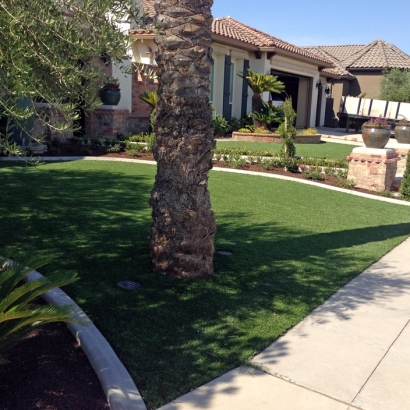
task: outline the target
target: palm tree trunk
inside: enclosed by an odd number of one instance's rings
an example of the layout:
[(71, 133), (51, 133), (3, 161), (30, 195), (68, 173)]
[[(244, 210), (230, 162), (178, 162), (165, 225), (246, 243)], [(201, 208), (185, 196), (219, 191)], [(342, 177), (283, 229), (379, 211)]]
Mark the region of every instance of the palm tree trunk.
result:
[(158, 164), (156, 179), (150, 202), (153, 220), (150, 237), (151, 260), (155, 271), (175, 276), (194, 278), (213, 274), (214, 237), (216, 228), (214, 215), (211, 209), (210, 196), (208, 189), (208, 172), (212, 167), (212, 149), (215, 144), (212, 125), (212, 113), (209, 103), (209, 76), (212, 63), (211, 50), (211, 27), (212, 17), (211, 12), (212, 0), (160, 0), (156, 2), (157, 24), (163, 27), (163, 32), (155, 37), (159, 53), (156, 59), (159, 67), (158, 103), (156, 107), (154, 156)]

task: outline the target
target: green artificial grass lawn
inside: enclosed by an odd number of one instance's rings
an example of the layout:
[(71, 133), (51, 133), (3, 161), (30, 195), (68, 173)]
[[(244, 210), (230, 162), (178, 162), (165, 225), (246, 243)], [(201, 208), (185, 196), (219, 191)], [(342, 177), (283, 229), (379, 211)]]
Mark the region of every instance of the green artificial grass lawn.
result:
[[(150, 216), (148, 201), (156, 170), (155, 166), (117, 162), (74, 161), (63, 163), (51, 163), (32, 168), (0, 163), (2, 194), (0, 198), (0, 249), (18, 261), (24, 251), (42, 251), (55, 256), (53, 263), (40, 269), (44, 275), (58, 269), (77, 271), (82, 279), (64, 289), (87, 313), (108, 340), (132, 376), (150, 410), (156, 408), (239, 365), (267, 346), (347, 282), (410, 235), (410, 208), (332, 191), (317, 187), (257, 176), (232, 174), (213, 171), (210, 175), (210, 191), (217, 222), (216, 249), (232, 251), (232, 256), (215, 254), (216, 275), (211, 278), (193, 281), (170, 278), (150, 272), (148, 243)], [(116, 284), (122, 280), (135, 280), (141, 283), (141, 289), (133, 291), (122, 290)], [(370, 293), (365, 300), (351, 300), (351, 308), (372, 298)], [(278, 354), (287, 354), (285, 345)], [(389, 286), (395, 287), (394, 278)]]
[[(344, 144), (327, 142), (322, 142), (318, 144), (295, 144), (297, 156), (307, 157), (328, 158), (334, 158), (343, 159), (351, 153), (356, 146)], [(259, 150), (268, 151), (274, 153), (279, 153), (282, 144), (239, 141), (219, 140), (217, 142), (217, 148), (245, 148), (251, 151), (261, 151)]]

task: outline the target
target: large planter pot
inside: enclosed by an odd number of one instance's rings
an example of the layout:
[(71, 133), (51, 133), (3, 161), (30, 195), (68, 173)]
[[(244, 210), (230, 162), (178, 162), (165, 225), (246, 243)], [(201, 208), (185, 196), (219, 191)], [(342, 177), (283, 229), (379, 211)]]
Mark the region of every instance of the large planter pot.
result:
[(370, 148), (383, 149), (388, 142), (390, 138), (391, 133), (390, 126), (380, 127), (376, 127), (367, 123), (364, 123), (362, 129), (362, 136), (365, 147)]
[(394, 130), (395, 138), (398, 143), (406, 144), (410, 144), (410, 125), (396, 125), (395, 129)]
[(120, 101), (121, 97), (120, 89), (116, 88), (118, 89), (101, 89), (100, 92), (100, 98), (103, 104), (106, 105), (111, 105), (115, 106), (118, 105), (119, 101)]

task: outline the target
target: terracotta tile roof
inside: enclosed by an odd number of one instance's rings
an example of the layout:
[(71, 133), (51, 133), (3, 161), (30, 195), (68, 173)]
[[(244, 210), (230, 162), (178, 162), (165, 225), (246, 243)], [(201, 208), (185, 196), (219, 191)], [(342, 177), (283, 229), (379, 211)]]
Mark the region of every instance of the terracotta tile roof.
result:
[(145, 13), (147, 13), (149, 17), (153, 18), (155, 15), (156, 14), (154, 6), (155, 2), (155, 0), (140, 0), (140, 4), (141, 4), (143, 8)]
[(410, 68), (410, 56), (399, 49), (397, 47), (382, 40), (378, 39), (366, 45), (350, 45), (326, 46), (304, 47), (313, 52), (325, 54), (335, 63), (339, 70), (347, 72), (352, 69), (369, 68), (381, 69), (388, 68)]
[[(229, 17), (215, 18), (212, 24), (212, 32), (216, 35), (258, 47), (271, 47), (283, 50), (321, 62), (325, 64), (332, 64), (331, 60), (301, 47), (299, 47), (251, 27)], [(154, 6), (156, 0), (140, 0), (141, 4), (144, 9), (148, 14), (152, 19), (156, 14)]]
[[(330, 69), (332, 74), (334, 73), (340, 76), (343, 76), (350, 77), (354, 78), (354, 76), (350, 74), (348, 70), (342, 65), (338, 59), (334, 57), (334, 55), (326, 50), (326, 47), (317, 46), (313, 46), (309, 47), (303, 47), (306, 49), (317, 54), (322, 56), (333, 62), (334, 68)], [(326, 70), (321, 70), (324, 71)]]
[(289, 51), (296, 54), (329, 64), (332, 61), (317, 54), (303, 48), (299, 47), (273, 36), (251, 27), (229, 17), (224, 17), (222, 18), (214, 19), (212, 26), (212, 30), (214, 34), (229, 38), (260, 47), (271, 47)]
[[(325, 69), (321, 69), (320, 72), (326, 74), (331, 77), (335, 77), (340, 78), (341, 76), (340, 72), (337, 69), (333, 68), (323, 68)], [(354, 76), (351, 77), (354, 78)]]

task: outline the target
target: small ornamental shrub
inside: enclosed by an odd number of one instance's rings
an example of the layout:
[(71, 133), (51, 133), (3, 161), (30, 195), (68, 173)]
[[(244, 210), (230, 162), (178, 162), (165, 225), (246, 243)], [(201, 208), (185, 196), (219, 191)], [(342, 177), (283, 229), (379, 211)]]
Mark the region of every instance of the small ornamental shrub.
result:
[(229, 130), (230, 129), (228, 121), (221, 115), (220, 114), (216, 114), (213, 118), (214, 132), (214, 136), (217, 137), (225, 137)]
[(322, 174), (322, 172), (321, 167), (312, 166), (308, 167), (304, 166), (302, 169), (302, 173), (304, 178), (314, 180), (325, 180), (326, 178), (324, 174)]
[(253, 133), (262, 134), (271, 134), (272, 132), (270, 130), (262, 128), (255, 128), (253, 132)]
[(355, 188), (356, 184), (354, 180), (352, 179), (348, 179), (340, 177), (339, 177), (337, 181), (337, 185), (342, 188), (352, 189)]
[(299, 135), (312, 135), (317, 134), (317, 129), (313, 128), (309, 128), (307, 129), (301, 130), (296, 133)]
[(155, 139), (155, 133), (151, 133), (146, 136), (146, 143), (147, 143), (146, 147), (146, 151), (152, 153)]
[(145, 145), (144, 145), (137, 143), (132, 143), (128, 142), (126, 146), (125, 151), (128, 155), (134, 156), (138, 156), (141, 152), (145, 151)]
[(403, 178), (400, 186), (399, 193), (402, 199), (407, 200), (405, 201), (410, 201), (410, 151), (407, 155), (407, 161), (405, 171), (403, 175)]
[(117, 153), (121, 151), (121, 146), (120, 144), (116, 144), (112, 146), (107, 149), (107, 152), (110, 153)]
[(281, 156), (288, 158), (293, 158), (296, 152), (296, 148), (294, 144), (294, 140), (296, 136), (297, 131), (294, 124), (296, 117), (296, 113), (293, 109), (292, 104), (292, 98), (287, 98), (282, 106), (283, 110), (285, 119), (283, 123), (278, 127), (278, 131), (282, 139)]

